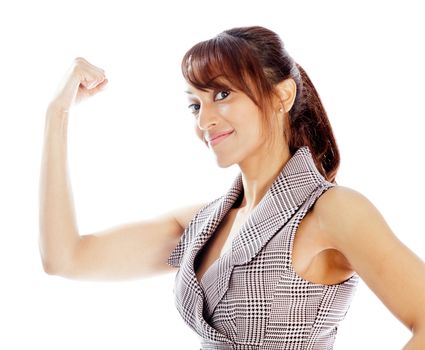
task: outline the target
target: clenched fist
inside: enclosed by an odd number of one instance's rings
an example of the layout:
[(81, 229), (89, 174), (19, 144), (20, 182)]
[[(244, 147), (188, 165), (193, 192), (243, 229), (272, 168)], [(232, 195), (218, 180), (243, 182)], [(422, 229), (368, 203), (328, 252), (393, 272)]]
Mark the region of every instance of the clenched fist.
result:
[(49, 105), (49, 108), (58, 111), (68, 112), (71, 107), (85, 98), (94, 95), (100, 91), (107, 83), (104, 70), (93, 65), (83, 58), (79, 57), (74, 60), (74, 61), (63, 81), (56, 95)]

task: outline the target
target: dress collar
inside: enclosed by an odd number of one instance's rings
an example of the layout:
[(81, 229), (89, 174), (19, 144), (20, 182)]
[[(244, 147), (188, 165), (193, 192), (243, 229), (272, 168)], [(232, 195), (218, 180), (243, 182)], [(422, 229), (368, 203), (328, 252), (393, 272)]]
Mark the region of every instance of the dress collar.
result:
[[(208, 204), (197, 213), (184, 231), (181, 239), (167, 261), (173, 266), (180, 267), (179, 273), (180, 277), (176, 279), (175, 292), (177, 299), (176, 304), (185, 321), (196, 331), (207, 338), (226, 343), (231, 343), (230, 339), (215, 329), (206, 321), (225, 294), (229, 286), (230, 277), (235, 266), (245, 264), (252, 260), (275, 234), (281, 229), (309, 198), (317, 191), (333, 185), (324, 178), (317, 169), (308, 147), (304, 146), (297, 150), (284, 166), (281, 171), (259, 203), (238, 231), (229, 250), (208, 268), (216, 269), (217, 273), (211, 271), (209, 282), (202, 286), (198, 281), (194, 269), (194, 262), (197, 255), (217, 228), (243, 191), (242, 175), (238, 175), (225, 195)], [(214, 283), (217, 288), (207, 288)], [(204, 276), (209, 273), (208, 269)]]
[[(306, 145), (297, 150), (285, 165), (257, 206), (253, 211), (239, 230), (239, 232), (232, 243), (232, 248), (233, 264), (237, 265), (246, 263), (250, 261), (273, 235), (280, 228), (287, 222), (317, 187), (330, 185), (320, 173), (316, 167), (310, 151)], [(233, 204), (243, 190), (242, 177), (240, 173), (235, 180), (224, 202), (231, 202), (223, 206), (223, 211), (227, 211)]]
[[(232, 243), (233, 264), (242, 264), (251, 260), (279, 228), (283, 226), (309, 196), (317, 187), (332, 185), (321, 174), (316, 167), (311, 152), (307, 146), (302, 146), (294, 154), (285, 165), (257, 206), (249, 216)], [(173, 266), (178, 267), (186, 249), (195, 240), (200, 249), (216, 229), (243, 191), (242, 176), (239, 172), (226, 194), (207, 205), (209, 210), (197, 214), (185, 230), (179, 243), (170, 256), (169, 263)], [(208, 215), (207, 220), (202, 220), (202, 214)], [(199, 225), (199, 221), (203, 221), (202, 225)]]

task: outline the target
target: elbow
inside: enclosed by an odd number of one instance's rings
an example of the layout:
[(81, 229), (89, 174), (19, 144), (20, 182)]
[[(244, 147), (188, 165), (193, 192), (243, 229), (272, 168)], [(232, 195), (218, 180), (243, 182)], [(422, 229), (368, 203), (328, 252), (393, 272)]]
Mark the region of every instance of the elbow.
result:
[(59, 276), (67, 278), (75, 279), (79, 277), (78, 276), (73, 269), (72, 270), (71, 264), (62, 262), (63, 263), (53, 263), (42, 259), (42, 264), (44, 272), (49, 275), (54, 276)]
[(70, 263), (70, 259), (65, 259), (64, 256), (60, 257), (56, 256), (50, 256), (45, 254), (41, 254), (41, 260), (43, 269), (45, 273), (49, 275), (53, 275), (65, 277), (69, 275), (70, 275), (71, 264)]
[(52, 265), (53, 264), (46, 263), (48, 262), (43, 261), (42, 264), (44, 272), (49, 275), (58, 275), (57, 270), (56, 271)]
[(54, 261), (54, 259), (49, 258), (44, 255), (42, 255), (41, 258), (42, 266), (45, 273), (49, 275), (63, 275), (63, 269), (61, 268), (59, 263)]
[(46, 242), (40, 241), (40, 256), (43, 270), (46, 274), (51, 275), (57, 275), (65, 277), (71, 274), (74, 264), (75, 257), (73, 245), (69, 244), (60, 246), (50, 244), (46, 244)]
[(42, 266), (45, 273), (49, 275), (61, 275), (60, 270), (57, 266), (57, 265), (48, 260), (44, 258), (42, 258)]
[(41, 243), (44, 243), (40, 241), (39, 249), (42, 266), (43, 269), (46, 274), (51, 275), (56, 275), (60, 274), (59, 272), (57, 260), (51, 255), (53, 254), (49, 254), (49, 250), (46, 246)]

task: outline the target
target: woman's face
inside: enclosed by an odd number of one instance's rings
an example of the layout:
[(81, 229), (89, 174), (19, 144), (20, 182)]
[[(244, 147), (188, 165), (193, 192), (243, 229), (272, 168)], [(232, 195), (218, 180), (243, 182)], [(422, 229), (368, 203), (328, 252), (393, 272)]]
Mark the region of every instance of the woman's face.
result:
[(261, 156), (262, 152), (265, 152), (265, 138), (261, 135), (262, 125), (262, 117), (260, 109), (257, 106), (246, 94), (240, 91), (231, 89), (217, 91), (211, 90), (203, 91), (189, 85), (187, 90), (188, 106), (195, 119), (195, 129), (198, 136), (216, 156), (217, 162), (220, 167), (227, 167), (233, 164), (241, 164), (248, 161), (251, 158)]

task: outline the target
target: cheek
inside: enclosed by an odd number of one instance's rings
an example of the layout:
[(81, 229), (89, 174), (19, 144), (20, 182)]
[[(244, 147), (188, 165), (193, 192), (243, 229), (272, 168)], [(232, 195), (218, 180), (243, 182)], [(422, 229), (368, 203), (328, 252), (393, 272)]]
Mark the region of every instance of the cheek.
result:
[[(222, 116), (227, 117), (230, 113), (231, 115), (231, 109), (229, 105), (230, 104), (223, 103), (219, 105), (217, 109), (217, 113)], [(238, 111), (233, 111), (236, 112)]]
[(269, 135), (265, 132), (262, 117), (259, 113), (255, 113), (255, 111), (252, 111), (252, 114), (250, 119), (245, 123), (250, 125), (250, 127), (246, 129), (248, 130), (249, 136), (253, 141), (262, 143)]

